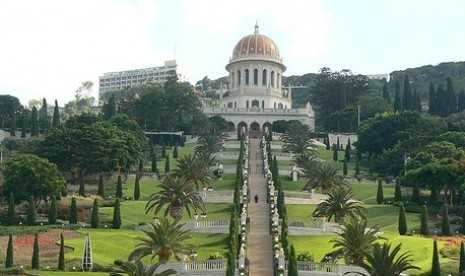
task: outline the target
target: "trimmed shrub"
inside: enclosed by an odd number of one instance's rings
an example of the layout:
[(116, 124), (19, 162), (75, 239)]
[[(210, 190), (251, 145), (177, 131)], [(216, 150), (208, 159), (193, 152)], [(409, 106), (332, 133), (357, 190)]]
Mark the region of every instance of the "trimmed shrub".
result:
[(57, 269), (60, 271), (64, 271), (65, 269), (65, 265), (64, 248), (64, 238), (63, 234), (60, 234), (60, 249), (59, 254), (58, 265)]
[(465, 247), (463, 241), (461, 244), (459, 264), (459, 275), (464, 275), (465, 269)]
[(399, 205), (399, 214), (398, 227), (398, 231), (400, 235), (405, 235), (407, 232), (407, 225), (405, 213), (405, 208), (403, 204), (401, 202)]
[(381, 204), (384, 203), (384, 194), (383, 190), (382, 181), (381, 179), (378, 179), (377, 196), (377, 204)]
[(173, 158), (176, 158), (174, 159), (178, 158), (178, 146), (176, 143), (173, 150)]
[(156, 172), (157, 170), (157, 159), (156, 155), (154, 155), (152, 156), (151, 165), (151, 170), (152, 172)]
[(79, 178), (79, 193), (78, 191), (79, 196), (85, 197), (86, 192), (85, 191), (84, 179), (82, 175)]
[(8, 240), (6, 256), (5, 263), (5, 268), (9, 268), (13, 267), (14, 263), (14, 257), (13, 242), (13, 238), (11, 234), (10, 233)]
[(449, 221), (448, 208), (446, 204), (444, 204), (442, 208), (442, 225), (441, 229), (442, 231), (442, 235), (451, 235), (450, 223)]
[(118, 175), (117, 185), (116, 190), (116, 197), (118, 198), (122, 198), (123, 194), (122, 181), (121, 175)]
[(77, 204), (76, 199), (75, 197), (72, 197), (70, 209), (69, 218), (69, 223), (72, 224), (77, 224), (78, 216)]
[(112, 224), (112, 228), (115, 229), (119, 229), (121, 226), (121, 217), (120, 204), (120, 200), (118, 197), (115, 201), (113, 216)]
[(134, 199), (137, 200), (139, 200), (140, 196), (140, 185), (139, 181), (140, 177), (138, 174), (136, 174), (135, 179), (134, 195)]
[(427, 206), (425, 205), (422, 206), (421, 223), (420, 230), (420, 234), (424, 235), (428, 235), (429, 234), (428, 219), (428, 213)]
[(338, 151), (337, 147), (333, 147), (333, 161), (338, 161)]
[(94, 228), (98, 228), (99, 222), (99, 217), (98, 213), (99, 211), (98, 200), (96, 199), (94, 199), (92, 211), (91, 220), (91, 227)]
[(347, 174), (347, 161), (348, 160), (344, 159), (343, 164), (343, 175), (346, 176)]
[(402, 200), (402, 193), (401, 189), (400, 182), (399, 178), (396, 178), (395, 193), (394, 201), (397, 202)]
[(103, 175), (101, 174), (99, 174), (99, 176), (98, 189), (97, 194), (103, 198), (104, 198), (104, 186)]
[(31, 268), (34, 269), (38, 269), (40, 268), (39, 253), (39, 242), (38, 233), (35, 233), (34, 238), (33, 251), (31, 263)]
[(412, 199), (410, 199), (414, 202), (418, 203), (420, 200), (420, 192), (418, 184), (419, 183), (415, 183), (413, 187), (412, 195)]
[(435, 239), (433, 242), (433, 249), (432, 266), (430, 276), (441, 276), (441, 271), (440, 267), (438, 250), (437, 246), (437, 242)]
[(50, 205), (48, 217), (48, 220), (49, 224), (56, 224), (57, 222), (57, 212), (56, 197), (53, 195), (52, 194), (50, 201), (51, 202)]
[(33, 196), (30, 196), (29, 201), (28, 199), (27, 217), (27, 224), (30, 225), (35, 225), (37, 216), (36, 211), (35, 205), (35, 201)]
[(165, 164), (164, 170), (166, 174), (167, 173), (170, 172), (170, 160), (169, 155), (170, 154), (166, 155)]
[(296, 255), (294, 246), (292, 244), (290, 247), (290, 252), (288, 270), (288, 276), (298, 276), (298, 272)]

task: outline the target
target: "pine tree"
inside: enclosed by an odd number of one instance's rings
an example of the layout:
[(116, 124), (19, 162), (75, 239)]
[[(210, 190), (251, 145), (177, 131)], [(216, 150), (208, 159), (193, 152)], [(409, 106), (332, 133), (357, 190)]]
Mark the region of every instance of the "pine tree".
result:
[(461, 276), (465, 275), (465, 249), (464, 242), (461, 242), (460, 251), (459, 268), (459, 274), (457, 274)]
[(174, 159), (178, 158), (178, 146), (176, 143), (173, 150), (173, 157)]
[(35, 106), (32, 108), (30, 125), (31, 129), (31, 136), (33, 137), (37, 137), (39, 133), (38, 116), (38, 111), (36, 107)]
[(343, 175), (346, 176), (347, 174), (347, 162), (345, 158), (343, 161)]
[(121, 175), (118, 175), (117, 185), (116, 190), (116, 197), (118, 198), (122, 198), (123, 194), (122, 179)]
[(56, 196), (54, 195), (53, 194), (50, 198), (50, 207), (48, 217), (48, 221), (50, 225), (56, 224), (57, 222), (57, 211)]
[(401, 189), (400, 182), (399, 178), (396, 178), (395, 194), (394, 201), (397, 202), (401, 201), (402, 199), (402, 194)]
[(13, 193), (10, 193), (10, 195), (8, 199), (8, 208), (7, 221), (8, 225), (14, 225), (15, 219), (15, 203)]
[(31, 263), (31, 268), (34, 269), (38, 269), (40, 268), (39, 253), (39, 242), (38, 233), (35, 233), (34, 238), (33, 251)]
[(463, 90), (459, 93), (458, 100), (458, 110), (456, 111), (460, 112), (463, 112), (465, 109), (465, 90)]
[(6, 257), (5, 262), (5, 268), (9, 268), (13, 267), (14, 263), (14, 255), (13, 242), (13, 238), (11, 234), (9, 234), (8, 242), (7, 247)]
[(135, 181), (134, 194), (134, 198), (135, 200), (139, 200), (140, 196), (140, 188), (139, 177), (140, 179), (139, 175), (136, 174)]
[(335, 147), (333, 147), (333, 161), (338, 161), (338, 150), (337, 146)]
[(119, 229), (121, 226), (121, 216), (120, 205), (120, 201), (118, 197), (115, 201), (114, 208), (112, 224), (113, 229)]
[(403, 84), (404, 88), (403, 100), (402, 102), (403, 110), (413, 110), (413, 98), (410, 83), (410, 81), (407, 75), (405, 75)]
[(85, 191), (84, 178), (81, 172), (79, 175), (79, 190), (78, 192), (79, 196), (85, 197), (86, 192)]
[(165, 167), (164, 168), (165, 174), (169, 172), (170, 170), (170, 160), (169, 155), (170, 154), (166, 155), (165, 163)]
[(405, 208), (402, 202), (399, 205), (399, 216), (398, 227), (398, 231), (400, 235), (405, 235), (407, 232), (407, 225), (405, 213)]
[(78, 216), (77, 204), (76, 199), (75, 197), (72, 197), (70, 211), (69, 220), (69, 224), (77, 224)]
[(391, 103), (390, 96), (387, 83), (384, 83), (383, 88), (383, 90), (382, 95), (385, 100), (386, 98), (386, 100), (390, 106)]
[(28, 199), (27, 217), (27, 224), (30, 225), (35, 225), (36, 221), (37, 213), (36, 215), (35, 201), (33, 196), (30, 196), (29, 201)]
[(64, 238), (63, 234), (60, 234), (60, 247), (58, 263), (58, 267), (57, 267), (59, 271), (65, 271), (65, 265), (64, 248)]
[(400, 84), (399, 80), (396, 80), (395, 85), (395, 92), (394, 105), (393, 107), (395, 112), (399, 112), (402, 111), (401, 99), (400, 90)]
[(96, 199), (94, 199), (92, 211), (91, 220), (91, 227), (94, 228), (98, 228), (99, 222), (99, 211), (98, 200)]
[(435, 88), (433, 82), (430, 82), (429, 89), (429, 96), (428, 113), (431, 115), (437, 115), (437, 101), (436, 97)]
[(157, 159), (156, 155), (154, 155), (152, 156), (151, 165), (151, 170), (152, 172), (156, 172), (157, 170)]
[(298, 272), (296, 255), (294, 246), (292, 244), (290, 247), (290, 252), (288, 268), (288, 276), (298, 276)]
[(57, 100), (55, 100), (55, 104), (53, 116), (52, 123), (52, 127), (55, 128), (60, 126), (60, 117), (58, 104)]
[(380, 179), (378, 179), (377, 196), (377, 204), (380, 204), (384, 203), (384, 195), (383, 191), (382, 180)]
[(97, 194), (103, 198), (104, 198), (104, 185), (103, 176), (100, 172), (99, 176), (98, 189)]
[(448, 209), (447, 204), (444, 204), (442, 208), (442, 225), (441, 229), (442, 231), (442, 235), (451, 235), (450, 223), (449, 220)]
[(437, 246), (437, 242), (435, 239), (433, 242), (433, 251), (432, 266), (430, 276), (441, 276), (441, 271), (440, 267), (438, 250)]
[(428, 212), (427, 207), (428, 206), (424, 205), (422, 207), (421, 221), (420, 230), (420, 234), (424, 235), (428, 235), (429, 234), (428, 217)]

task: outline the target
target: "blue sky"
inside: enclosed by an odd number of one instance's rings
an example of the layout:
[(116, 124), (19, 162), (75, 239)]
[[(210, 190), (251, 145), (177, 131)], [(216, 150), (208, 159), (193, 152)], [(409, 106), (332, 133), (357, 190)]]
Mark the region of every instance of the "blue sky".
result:
[(98, 76), (105, 72), (162, 65), (165, 60), (176, 58), (189, 69), (192, 84), (206, 75), (212, 79), (227, 75), (224, 68), (236, 43), (240, 38), (253, 32), (254, 24), (258, 21), (260, 32), (270, 37), (277, 43), (287, 69), (285, 75), (316, 73), (322, 67), (329, 67), (334, 70), (349, 69), (356, 73), (389, 73), (395, 70), (449, 61), (465, 61), (465, 21), (463, 17), (465, 1), (457, 0), (256, 0), (194, 0), (68, 0), (17, 0), (0, 2), (0, 94), (10, 94), (19, 98), (24, 105), (28, 105), (28, 100), (46, 97), (51, 104), (57, 98), (60, 106), (72, 99), (81, 82), (89, 80), (94, 81), (93, 96), (98, 94)]

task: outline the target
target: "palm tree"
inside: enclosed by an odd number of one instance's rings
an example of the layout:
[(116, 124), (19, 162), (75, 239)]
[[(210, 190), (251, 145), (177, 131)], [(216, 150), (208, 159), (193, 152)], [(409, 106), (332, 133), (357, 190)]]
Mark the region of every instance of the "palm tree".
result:
[(292, 125), (288, 127), (288, 130), (282, 134), (280, 139), (283, 143), (283, 151), (288, 152), (299, 155), (304, 153), (311, 152), (315, 151), (315, 147), (314, 143), (312, 139), (314, 136), (309, 126), (299, 123), (291, 123)]
[(380, 231), (376, 228), (367, 228), (367, 220), (360, 220), (352, 218), (352, 219), (340, 226), (340, 232), (336, 233), (338, 237), (331, 240), (336, 251), (331, 254), (334, 257), (338, 257), (342, 256), (347, 264), (359, 265), (363, 264), (366, 253), (370, 253), (373, 245), (379, 237)]
[(313, 162), (316, 167), (310, 170), (308, 174), (305, 175), (307, 182), (302, 190), (309, 190), (320, 187), (323, 192), (327, 192), (333, 187), (339, 185), (346, 184), (346, 182), (342, 176), (338, 175), (338, 168), (328, 163), (317, 163)]
[(317, 205), (315, 210), (312, 215), (315, 217), (328, 217), (328, 222), (334, 216), (336, 223), (343, 223), (346, 216), (357, 218), (361, 217), (361, 218), (365, 219), (365, 208), (362, 206), (360, 201), (354, 200), (352, 199), (354, 195), (349, 187), (343, 186), (335, 186), (326, 193), (327, 198), (321, 202)]
[(136, 260), (149, 255), (152, 255), (152, 259), (157, 256), (161, 263), (167, 263), (173, 255), (178, 261), (184, 256), (196, 251), (196, 247), (191, 244), (183, 244), (184, 241), (191, 238), (190, 230), (183, 230), (182, 228), (185, 224), (180, 224), (178, 219), (171, 222), (166, 218), (161, 218), (157, 224), (150, 223), (147, 230), (141, 230), (147, 235), (142, 237), (140, 235), (137, 239), (142, 242), (136, 245), (136, 249), (129, 255), (129, 260)]
[(133, 276), (165, 276), (174, 275), (178, 272), (172, 269), (165, 270), (160, 273), (156, 273), (156, 270), (160, 267), (160, 263), (151, 263), (143, 264), (140, 260), (136, 260), (131, 262), (125, 262), (121, 264), (117, 267), (125, 273), (111, 273), (110, 276), (122, 276), (126, 275)]
[(187, 154), (178, 159), (178, 163), (177, 167), (173, 172), (173, 176), (181, 178), (182, 177), (186, 179), (189, 183), (197, 189), (199, 189), (199, 183), (201, 183), (204, 187), (208, 185), (212, 179), (210, 175), (211, 173), (207, 164), (206, 164), (196, 156), (191, 154)]
[(225, 134), (218, 130), (212, 129), (211, 130), (211, 131), (200, 134), (197, 142), (197, 146), (195, 148), (195, 152), (201, 152), (216, 153), (221, 151), (224, 150), (224, 141), (228, 138), (228, 134)]
[(391, 244), (386, 244), (386, 243), (382, 245), (378, 244), (374, 244), (371, 252), (365, 254), (366, 262), (359, 265), (361, 267), (365, 269), (369, 274), (358, 273), (361, 275), (380, 276), (397, 276), (409, 269), (420, 269), (410, 263), (413, 261), (409, 252), (405, 252), (399, 256), (397, 256), (401, 248), (401, 244), (397, 244), (391, 252)]
[(170, 175), (166, 175), (159, 186), (162, 189), (157, 193), (152, 194), (145, 207), (146, 213), (147, 213), (154, 208), (154, 213), (157, 214), (166, 205), (164, 216), (170, 215), (172, 217), (176, 219), (181, 218), (183, 214), (185, 208), (191, 217), (191, 207), (195, 212), (198, 210), (204, 211), (205, 207), (202, 199), (202, 195), (191, 185), (190, 185), (186, 178), (182, 178), (174, 177)]

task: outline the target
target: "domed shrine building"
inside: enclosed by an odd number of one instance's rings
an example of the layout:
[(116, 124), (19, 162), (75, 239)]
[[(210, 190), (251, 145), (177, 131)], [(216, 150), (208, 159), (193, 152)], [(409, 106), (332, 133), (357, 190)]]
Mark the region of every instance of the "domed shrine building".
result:
[(204, 113), (208, 116), (221, 116), (228, 122), (230, 131), (234, 132), (240, 129), (248, 130), (250, 136), (259, 136), (266, 127), (270, 128), (273, 122), (279, 120), (298, 120), (314, 129), (314, 112), (309, 102), (305, 108), (292, 108), (291, 87), (282, 87), (282, 76), (286, 69), (278, 48), (274, 41), (268, 37), (259, 33), (259, 29), (257, 25), (253, 34), (244, 37), (238, 41), (233, 50), (232, 56), (225, 68), (229, 73), (229, 85), (225, 85), (218, 90), (219, 98), (219, 104), (214, 107), (204, 107)]

